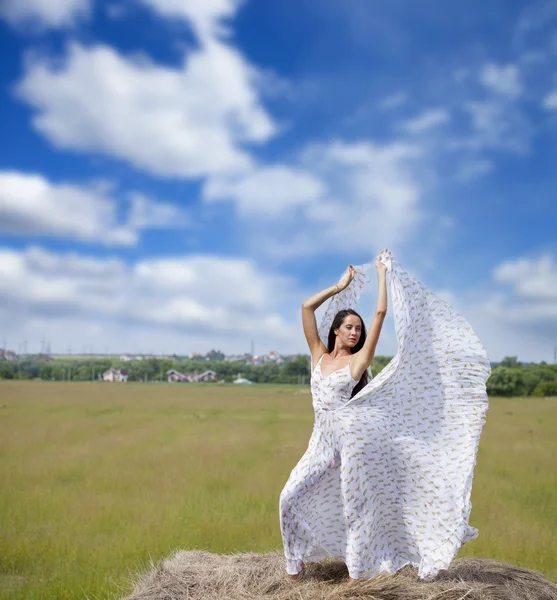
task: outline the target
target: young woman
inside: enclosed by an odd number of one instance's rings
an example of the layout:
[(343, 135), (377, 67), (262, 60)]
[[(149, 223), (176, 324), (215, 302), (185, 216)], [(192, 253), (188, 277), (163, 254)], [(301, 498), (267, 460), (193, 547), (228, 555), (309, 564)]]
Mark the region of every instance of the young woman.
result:
[[(367, 335), (362, 317), (353, 308), (367, 282), (366, 267), (350, 267), (338, 283), (314, 296), (302, 304), (303, 327), (313, 362), (311, 385), (315, 422), (308, 449), (292, 472), (280, 496), (280, 520), (288, 575), (295, 580), (308, 562), (335, 556), (345, 560), (351, 580), (394, 571), (410, 563), (418, 568), (420, 577), (430, 577), (449, 565), (461, 545), (478, 533), (468, 525), (471, 485), (477, 447), (487, 405), (485, 385), (490, 369), (484, 349), (467, 322), (454, 310), (402, 270), (387, 249), (376, 260), (378, 291), (376, 309)], [(387, 310), (387, 275), (388, 271), (399, 346), (398, 352), (377, 378), (371, 380), (369, 370)], [(314, 311), (330, 297), (330, 303), (318, 331)]]

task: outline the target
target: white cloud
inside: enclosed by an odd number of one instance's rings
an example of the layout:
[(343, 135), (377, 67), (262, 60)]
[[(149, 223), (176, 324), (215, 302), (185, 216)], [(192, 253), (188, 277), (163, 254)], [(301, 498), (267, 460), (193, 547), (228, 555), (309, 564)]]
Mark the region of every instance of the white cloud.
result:
[(505, 102), (505, 101), (492, 100), (469, 102), (462, 108), (470, 114), (473, 131), (473, 135), (466, 139), (449, 143), (449, 147), (453, 149), (470, 149), (475, 150), (489, 148), (502, 149), (519, 154), (528, 152), (532, 135), (532, 128), (524, 116), (516, 107)]
[[(261, 270), (251, 260), (199, 255), (140, 261), (130, 266), (119, 259), (100, 259), (72, 253), (58, 254), (37, 247), (22, 251), (0, 249), (0, 308), (7, 309), (7, 318), (17, 321), (22, 328), (32, 319), (47, 320), (79, 319), (83, 322), (112, 324), (121, 331), (132, 332), (135, 327), (148, 327), (160, 334), (165, 331), (180, 330), (187, 348), (189, 335), (203, 341), (207, 348), (233, 337), (238, 351), (242, 345), (248, 349), (251, 336), (260, 342), (290, 344), (299, 337), (299, 331), (280, 314), (295, 306), (291, 303), (294, 286), (290, 279)], [(74, 340), (86, 337), (82, 332), (76, 332)], [(4, 331), (10, 324), (6, 321), (1, 324)], [(120, 348), (125, 350), (126, 344), (122, 340)]]
[(479, 180), (483, 176), (493, 171), (494, 167), (492, 161), (485, 159), (472, 159), (470, 160), (466, 160), (461, 163), (457, 169), (455, 176), (457, 180), (466, 182)]
[(500, 66), (491, 63), (484, 66), (480, 74), (480, 81), (489, 89), (497, 93), (512, 99), (519, 97), (522, 92), (522, 88), (519, 77), (519, 71), (515, 65)]
[[(210, 179), (204, 191), (205, 201), (212, 202), (226, 200), (233, 202), (250, 233), (248, 243), (253, 251), (277, 261), (334, 252), (372, 251), (371, 239), (374, 246), (401, 243), (408, 240), (417, 229), (422, 217), (422, 184), (427, 169), (424, 165), (421, 148), (413, 144), (396, 142), (382, 145), (370, 142), (352, 143), (338, 141), (327, 144), (308, 146), (296, 160), (296, 167), (279, 165), (255, 169), (245, 176), (234, 179)], [(417, 177), (415, 167), (419, 161), (421, 179)]]
[(553, 0), (543, 0), (526, 4), (515, 26), (514, 35), (515, 41), (519, 46), (530, 45), (534, 42), (539, 44), (541, 36), (544, 28), (548, 28), (553, 31), (552, 22), (557, 15), (557, 3)]
[(101, 153), (127, 161), (139, 168), (159, 176), (194, 177), (246, 169), (251, 165), (251, 159), (241, 146), (247, 142), (265, 142), (275, 133), (275, 125), (259, 102), (257, 90), (257, 73), (235, 49), (218, 41), (208, 40), (202, 47), (188, 55), (182, 68), (176, 69), (157, 65), (144, 57), (124, 57), (110, 47), (100, 46), (88, 48), (76, 43), (72, 44), (64, 60), (57, 62), (35, 57), (28, 60), (26, 74), (17, 88), (17, 94), (38, 111), (33, 120), (34, 127), (59, 148)]
[(307, 210), (308, 216), (315, 222), (326, 227), (327, 235), (336, 245), (348, 247), (369, 247), (369, 238), (377, 236), (396, 244), (416, 226), (420, 219), (420, 184), (413, 175), (412, 162), (422, 155), (418, 146), (402, 143), (393, 143), (382, 146), (367, 142), (353, 144), (336, 142), (326, 146), (316, 146), (308, 150), (306, 159), (327, 182), (331, 191), (330, 196), (322, 203), (310, 205)]
[(362, 252), (367, 254), (386, 246), (395, 247), (409, 241), (417, 229), (422, 217), (421, 195), (422, 191), (421, 182), (414, 176), (414, 162), (420, 158), (420, 149), (413, 145), (401, 143), (377, 145), (370, 142), (348, 143), (338, 141), (325, 145), (315, 145), (306, 150), (301, 162), (305, 169), (325, 183), (327, 193), (317, 201), (309, 204), (281, 227), (275, 220), (272, 231), (265, 230), (259, 231), (260, 240), (255, 236), (258, 249), (279, 260), (285, 260), (316, 255)]
[(505, 356), (517, 356), (523, 360), (532, 361), (551, 360), (557, 334), (557, 262), (553, 256), (548, 254), (533, 258), (520, 258), (503, 262), (493, 269), (493, 280), (496, 286), (489, 289), (478, 302), (468, 310), (473, 324), (477, 324), (478, 328), (493, 359), (498, 360)]
[(487, 295), (481, 303), (461, 311), (469, 321), (480, 338), (485, 347), (490, 360), (499, 361), (506, 356), (518, 356), (520, 360), (537, 362), (552, 360), (554, 341), (557, 332), (556, 319), (542, 320), (536, 324), (520, 318), (520, 313), (525, 314), (525, 306), (518, 309), (510, 308), (507, 301), (500, 299), (497, 294)]
[(546, 95), (546, 96), (543, 101), (543, 105), (545, 109), (550, 110), (557, 110), (557, 91), (553, 91)]
[(406, 103), (408, 99), (407, 94), (400, 92), (387, 96), (381, 100), (379, 105), (382, 110), (391, 110), (399, 107)]
[(231, 178), (218, 178), (210, 179), (204, 189), (204, 198), (208, 201), (230, 200), (235, 202), (239, 212), (246, 216), (260, 216), (268, 218), (274, 218), (289, 211), (295, 206), (312, 204), (325, 195), (324, 185), (320, 180), (311, 174), (299, 169), (277, 165), (278, 166), (262, 167), (239, 177)]
[(184, 19), (191, 23), (199, 36), (204, 39), (211, 37), (221, 36), (227, 33), (221, 21), (234, 16), (242, 0), (139, 0), (144, 4), (150, 7), (156, 12), (164, 17)]
[(128, 219), (123, 221), (118, 218), (118, 203), (97, 186), (86, 187), (65, 183), (52, 183), (40, 175), (0, 170), (0, 231), (4, 233), (29, 236), (45, 236), (116, 245), (131, 245), (136, 244), (140, 230), (150, 228), (184, 226), (187, 222), (184, 212), (171, 205), (160, 203), (142, 196), (134, 195), (130, 198), (131, 206)]
[(557, 334), (557, 263), (550, 254), (534, 258), (520, 258), (503, 262), (493, 269), (493, 282), (485, 289), (468, 290), (467, 294), (458, 295), (456, 308), (468, 318), (483, 342), (491, 359), (495, 361), (500, 360), (505, 356), (518, 356), (520, 360), (531, 361), (551, 360)]
[(0, 17), (12, 25), (18, 27), (29, 25), (41, 28), (60, 28), (73, 25), (78, 21), (88, 17), (91, 10), (91, 0), (1, 0), (0, 5)]
[(494, 277), (497, 282), (511, 284), (516, 294), (521, 298), (532, 300), (541, 303), (552, 302), (555, 316), (557, 317), (557, 264), (551, 255), (544, 255), (537, 259), (525, 258), (505, 262), (497, 267), (494, 272)]
[(171, 204), (156, 201), (142, 194), (134, 192), (128, 195), (131, 205), (130, 212), (127, 222), (127, 227), (136, 230), (175, 227), (182, 228), (191, 225), (191, 221), (184, 211)]
[(127, 6), (123, 4), (105, 4), (105, 10), (108, 17), (113, 20), (117, 20), (120, 19), (126, 15)]
[(405, 122), (403, 126), (410, 134), (418, 134), (423, 133), (431, 129), (447, 123), (450, 121), (450, 114), (446, 109), (440, 108), (433, 108), (425, 111), (421, 114), (414, 118)]
[(521, 258), (505, 261), (493, 268), (492, 279), (486, 286), (478, 287), (468, 285), (457, 293), (452, 290), (436, 291), (469, 321), (484, 345), (491, 360), (498, 361), (507, 356), (517, 356), (524, 361), (551, 361), (557, 335), (557, 262), (554, 256), (548, 254), (535, 258)]

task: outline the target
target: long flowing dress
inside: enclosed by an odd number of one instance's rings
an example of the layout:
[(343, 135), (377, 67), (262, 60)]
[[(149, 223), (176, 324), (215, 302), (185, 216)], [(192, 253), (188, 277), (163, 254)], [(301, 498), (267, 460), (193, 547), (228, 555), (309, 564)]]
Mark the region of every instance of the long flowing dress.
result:
[[(480, 436), (488, 404), (485, 384), (491, 369), (484, 348), (466, 320), (446, 303), (404, 271), (395, 259), (383, 253), (380, 257), (387, 268), (399, 349), (388, 365), (351, 399), (352, 390), (357, 383), (352, 377), (350, 365), (323, 377), (320, 360), (312, 371), (311, 384), (315, 421), (308, 448), (292, 472), (280, 496), (280, 522), (288, 573), (295, 574), (301, 570), (303, 561), (316, 561), (332, 556), (346, 561), (351, 578), (368, 578), (383, 572), (393, 572), (408, 564), (415, 565), (421, 578), (431, 578), (440, 570), (449, 566), (462, 544), (477, 536), (477, 531), (468, 524), (473, 473)], [(361, 292), (369, 282), (368, 272), (371, 265), (356, 268), (356, 276), (347, 289), (331, 298), (319, 328), (320, 339), (325, 342), (333, 317), (341, 309), (356, 306)]]

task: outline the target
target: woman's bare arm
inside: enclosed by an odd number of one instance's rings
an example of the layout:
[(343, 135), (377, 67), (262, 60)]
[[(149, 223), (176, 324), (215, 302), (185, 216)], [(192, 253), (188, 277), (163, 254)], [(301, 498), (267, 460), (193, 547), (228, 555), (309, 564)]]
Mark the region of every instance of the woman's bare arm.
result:
[(387, 311), (387, 297), (386, 276), (387, 268), (378, 258), (376, 264), (378, 279), (378, 293), (375, 313), (367, 334), (366, 340), (363, 346), (358, 352), (354, 354), (351, 360), (351, 369), (353, 376), (356, 380), (360, 379), (364, 372), (370, 365), (374, 357), (376, 348), (380, 334)]
[(337, 284), (319, 292), (302, 303), (302, 320), (304, 333), (312, 356), (315, 363), (327, 349), (320, 339), (315, 316), (315, 310), (331, 297), (346, 288), (352, 280), (355, 274), (354, 266), (350, 265), (348, 271)]

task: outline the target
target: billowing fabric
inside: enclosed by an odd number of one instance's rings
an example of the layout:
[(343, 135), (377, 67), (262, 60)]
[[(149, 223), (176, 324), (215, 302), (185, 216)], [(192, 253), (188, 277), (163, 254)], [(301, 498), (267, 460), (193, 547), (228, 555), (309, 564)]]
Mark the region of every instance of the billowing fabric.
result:
[[(333, 557), (345, 560), (351, 576), (368, 578), (382, 572), (393, 572), (408, 564), (417, 566), (420, 578), (429, 578), (450, 564), (463, 543), (477, 536), (477, 531), (468, 524), (473, 473), (479, 440), (488, 404), (485, 384), (491, 369), (484, 348), (465, 319), (401, 268), (398, 262), (383, 254), (380, 259), (386, 264), (399, 348), (391, 362), (354, 397), (349, 398), (355, 384), (349, 366), (323, 377), (320, 359), (312, 372), (311, 384), (315, 421), (308, 448), (288, 479), (280, 498), (280, 520), (288, 573), (298, 573), (303, 563)], [(356, 268), (356, 276), (348, 288), (331, 299), (319, 328), (320, 336), (325, 343), (332, 319), (338, 310), (355, 305), (368, 280), (366, 266)]]

